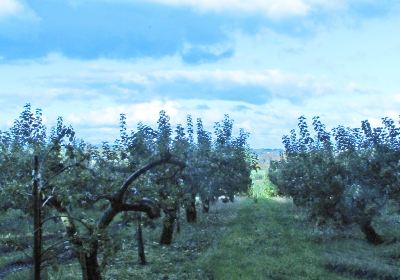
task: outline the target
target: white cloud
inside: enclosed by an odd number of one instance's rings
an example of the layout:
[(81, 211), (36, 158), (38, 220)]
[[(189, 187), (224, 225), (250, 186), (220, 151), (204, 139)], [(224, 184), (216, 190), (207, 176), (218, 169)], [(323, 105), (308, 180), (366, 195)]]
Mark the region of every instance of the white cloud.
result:
[(219, 1), (213, 0), (151, 0), (151, 1), (163, 4), (177, 6), (187, 6), (192, 7), (201, 11), (207, 11), (220, 12), (231, 11), (243, 13), (261, 13), (269, 17), (281, 17), (297, 15), (306, 15), (308, 12), (310, 7), (302, 0), (217, 0)]
[(284, 72), (276, 69), (247, 71), (239, 70), (220, 70), (180, 70), (158, 71), (149, 74), (149, 76), (154, 78), (157, 80), (165, 80), (170, 81), (182, 79), (197, 82), (203, 82), (210, 81), (234, 83), (240, 85), (272, 85), (295, 84), (298, 86), (302, 86), (307, 83), (316, 80), (313, 77), (305, 75), (301, 76)]
[[(317, 71), (298, 71), (265, 63), (258, 66), (251, 64), (241, 68), (238, 63), (233, 64), (203, 65), (194, 67), (182, 64), (179, 57), (170, 57), (157, 60), (148, 59), (133, 61), (118, 61), (103, 59), (88, 61), (80, 61), (54, 55), (45, 60), (10, 64), (0, 64), (0, 79), (2, 86), (0, 93), (0, 103), (4, 108), (0, 122), (0, 129), (10, 126), (4, 120), (9, 121), (18, 116), (25, 102), (31, 102), (33, 107), (41, 107), (51, 123), (55, 121), (57, 115), (63, 115), (66, 122), (71, 123), (78, 132), (78, 136), (92, 143), (98, 143), (104, 140), (113, 141), (118, 135), (118, 122), (120, 113), (126, 113), (129, 128), (135, 128), (138, 121), (155, 126), (159, 111), (166, 110), (173, 124), (185, 123), (186, 114), (192, 114), (193, 118), (201, 117), (209, 130), (213, 130), (212, 125), (223, 118), (223, 113), (228, 113), (235, 121), (235, 127), (244, 127), (252, 133), (250, 143), (255, 147), (281, 147), (281, 136), (296, 127), (298, 117), (305, 114), (309, 120), (318, 114), (329, 128), (341, 124), (348, 126), (360, 126), (360, 121), (369, 118), (374, 125), (378, 123), (380, 117), (388, 116), (398, 120), (397, 113), (400, 106), (400, 97), (398, 85), (393, 89), (374, 85), (350, 76), (336, 81), (333, 76), (320, 75)], [(189, 84), (188, 93), (196, 93), (203, 84), (214, 88), (249, 86), (270, 88), (273, 93), (267, 103), (257, 104), (237, 100), (207, 99), (198, 94), (186, 99), (174, 96), (174, 87)], [(289, 97), (297, 97), (302, 102), (291, 102)], [(163, 91), (168, 87), (172, 90), (168, 94)]]
[(74, 125), (82, 125), (86, 124), (88, 120), (91, 120), (91, 126), (111, 126), (115, 125), (117, 128), (120, 113), (125, 113), (129, 122), (137, 123), (141, 122), (154, 124), (156, 122), (158, 115), (161, 110), (165, 110), (170, 117), (173, 118), (177, 116), (179, 106), (176, 102), (172, 101), (163, 102), (158, 100), (151, 100), (153, 101), (124, 105), (112, 106), (90, 111), (84, 114), (79, 113), (79, 114), (74, 113), (67, 116), (66, 120)]
[(116, 3), (120, 2), (125, 3), (133, 3), (140, 1), (146, 3), (150, 2), (177, 7), (189, 7), (201, 12), (213, 12), (218, 13), (231, 12), (242, 15), (245, 14), (260, 14), (271, 18), (278, 19), (294, 16), (305, 16), (314, 11), (320, 9), (324, 9), (333, 10), (347, 8), (349, 3), (352, 1), (374, 1), (372, 0), (292, 0), (68, 0), (69, 4), (76, 6), (84, 2), (96, 2), (100, 1), (112, 3)]
[[(322, 95), (330, 92), (333, 86), (329, 80), (325, 78), (278, 69), (261, 68), (251, 67), (251, 69), (233, 69), (233, 66), (217, 68), (211, 67), (194, 67), (182, 65), (178, 57), (170, 58), (163, 60), (125, 61), (97, 60), (89, 62), (68, 59), (61, 56), (51, 56), (45, 60), (11, 67), (0, 67), (0, 74), (4, 75), (4, 83), (22, 84), (16, 81), (22, 76), (27, 76), (38, 86), (47, 88), (52, 87), (51, 97), (63, 96), (68, 92), (74, 95), (81, 94), (85, 96), (98, 94), (87, 89), (94, 85), (106, 84), (114, 89), (124, 91), (124, 87), (138, 86), (141, 91), (147, 90), (151, 93), (156, 88), (165, 84), (173, 85), (192, 84), (196, 89), (198, 85), (207, 85), (221, 89), (239, 86), (259, 87), (271, 91), (276, 95), (297, 95), (300, 91), (309, 96)], [(81, 92), (72, 90), (74, 86), (80, 87)]]
[(16, 0), (0, 0), (0, 17), (9, 16), (11, 16), (17, 14), (23, 10), (23, 5), (19, 2)]
[[(278, 69), (258, 70), (233, 70), (217, 69), (191, 70), (187, 69), (181, 70), (165, 70), (135, 71), (130, 70), (109, 72), (111, 71), (84, 72), (80, 73), (73, 77), (68, 78), (85, 83), (97, 82), (101, 81), (105, 82), (114, 83), (135, 84), (150, 87), (158, 83), (178, 83), (183, 82), (199, 84), (204, 83), (217, 85), (221, 87), (234, 85), (243, 86), (256, 86), (268, 88), (271, 87), (295, 87), (301, 89), (313, 89), (315, 94), (320, 94), (330, 89), (331, 86), (329, 82), (310, 75), (302, 75), (286, 72)], [(67, 78), (64, 82), (70, 82)]]
[[(41, 19), (35, 12), (24, 0), (0, 0), (0, 21), (7, 20), (11, 18), (15, 18), (19, 21), (22, 22), (37, 23), (41, 21)], [(0, 57), (0, 61), (3, 59)]]
[(293, 16), (304, 16), (308, 14), (313, 10), (321, 8), (326, 9), (335, 9), (345, 7), (346, 1), (344, 0), (279, 0), (208, 0), (148, 0), (150, 1), (166, 5), (191, 7), (200, 11), (205, 12), (211, 11), (214, 12), (235, 12), (243, 14), (244, 13), (255, 13), (262, 14), (268, 17), (275, 18), (281, 18)]

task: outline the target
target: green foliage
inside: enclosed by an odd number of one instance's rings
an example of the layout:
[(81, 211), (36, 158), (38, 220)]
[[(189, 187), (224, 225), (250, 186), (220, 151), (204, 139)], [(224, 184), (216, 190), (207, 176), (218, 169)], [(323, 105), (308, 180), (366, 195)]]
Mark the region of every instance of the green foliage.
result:
[[(205, 130), (201, 119), (197, 121), (197, 141), (195, 141), (192, 119), (188, 117), (187, 129), (181, 125), (177, 126), (174, 133), (168, 116), (164, 111), (160, 112), (157, 130), (139, 122), (137, 130), (128, 131), (125, 114), (120, 116), (120, 138), (113, 143), (103, 142), (100, 148), (75, 138), (75, 131), (59, 118), (55, 127), (48, 132), (43, 124), (41, 110), (32, 113), (29, 103), (9, 131), (0, 132), (0, 165), (2, 172), (0, 176), (0, 207), (4, 209), (12, 208), (19, 209), (27, 214), (31, 213), (32, 158), (36, 154), (40, 159), (40, 189), (46, 222), (54, 215), (56, 220), (61, 219), (60, 226), (54, 228), (54, 233), (63, 238), (67, 238), (78, 255), (98, 255), (102, 270), (121, 247), (121, 240), (111, 238), (110, 225), (114, 226), (113, 220), (117, 213), (134, 210), (139, 203), (144, 203), (144, 210), (152, 218), (157, 216), (156, 209), (161, 208), (167, 216), (178, 209), (198, 194), (212, 200), (223, 194), (233, 198), (234, 194), (247, 192), (251, 184), (250, 171), (255, 165), (255, 158), (251, 156), (247, 143), (248, 134), (241, 130), (238, 138), (233, 138), (232, 133), (233, 122), (227, 115), (221, 123), (216, 123), (215, 142), (210, 133)], [(128, 179), (134, 172), (150, 163), (149, 168), (134, 180), (135, 186), (125, 185)]]
[(62, 118), (58, 118), (56, 125), (47, 136), (46, 129), (43, 123), (41, 110), (37, 109), (35, 113), (31, 113), (31, 106), (27, 104), (20, 116), (14, 123), (10, 130), (5, 132), (0, 132), (0, 168), (2, 171), (0, 177), (0, 207), (4, 209), (11, 208), (22, 208), (29, 213), (30, 201), (29, 195), (31, 184), (32, 161), (34, 155), (39, 155), (41, 164), (41, 172), (44, 178), (42, 192), (52, 192), (49, 178), (56, 178), (63, 169), (68, 166), (73, 158), (71, 151), (74, 141), (74, 132), (72, 128), (64, 125)]
[(292, 130), (290, 134), (283, 137), (285, 152), (279, 161), (272, 161), (269, 170), (269, 178), (277, 186), (280, 194), (291, 196), (295, 204), (309, 209), (310, 217), (320, 222), (332, 221), (337, 224), (346, 225), (353, 223), (363, 224), (370, 223), (373, 218), (379, 214), (389, 199), (398, 199), (400, 182), (400, 129), (394, 125), (394, 121), (387, 118), (383, 119), (383, 127), (371, 128), (369, 121), (363, 121), (361, 129), (357, 128), (353, 129), (339, 126), (328, 132), (317, 116), (313, 119), (314, 137), (309, 130), (305, 118), (301, 117), (299, 121), (299, 132)]

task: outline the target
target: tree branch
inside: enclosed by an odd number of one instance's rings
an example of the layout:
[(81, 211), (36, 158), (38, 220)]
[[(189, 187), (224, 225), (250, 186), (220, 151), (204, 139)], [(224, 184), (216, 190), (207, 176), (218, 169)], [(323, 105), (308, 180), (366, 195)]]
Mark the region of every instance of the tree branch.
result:
[(142, 200), (137, 203), (129, 204), (125, 203), (121, 205), (121, 211), (138, 211), (145, 212), (148, 216), (148, 217), (152, 219), (160, 217), (160, 208), (158, 204), (151, 200), (147, 198), (143, 198)]
[(155, 167), (159, 165), (167, 163), (177, 165), (183, 168), (186, 166), (183, 162), (171, 158), (171, 155), (168, 155), (160, 159), (155, 160), (147, 164), (140, 168), (136, 171), (131, 174), (122, 185), (118, 191), (112, 196), (111, 203), (110, 207), (105, 211), (98, 224), (98, 228), (102, 229), (106, 228), (117, 214), (123, 211), (141, 211), (146, 212), (149, 216), (154, 218), (159, 216), (157, 208), (155, 203), (147, 199), (143, 199), (139, 204), (127, 204), (123, 203), (123, 198), (130, 185), (138, 178), (145, 173)]
[(117, 201), (122, 201), (124, 195), (127, 190), (132, 182), (134, 181), (143, 174), (150, 170), (151, 169), (159, 165), (167, 163), (174, 164), (182, 167), (183, 169), (186, 165), (182, 162), (171, 158), (171, 155), (167, 155), (166, 157), (156, 160), (153, 161), (145, 165), (130, 175), (122, 185), (116, 194), (115, 193), (114, 199)]
[(91, 169), (87, 168), (86, 167), (82, 165), (82, 161), (83, 163), (85, 159), (82, 159), (81, 161), (65, 166), (55, 174), (48, 179), (43, 185), (43, 187), (45, 187), (55, 178), (60, 175), (67, 170), (76, 167), (82, 167), (84, 169), (88, 170), (93, 174), (91, 175), (95, 175), (93, 171)]

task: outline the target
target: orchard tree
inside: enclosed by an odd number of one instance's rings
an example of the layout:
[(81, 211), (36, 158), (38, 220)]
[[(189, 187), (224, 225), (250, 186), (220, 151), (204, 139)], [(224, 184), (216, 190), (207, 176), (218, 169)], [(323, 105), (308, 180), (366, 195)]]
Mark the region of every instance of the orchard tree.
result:
[[(104, 265), (107, 260), (107, 251), (112, 240), (109, 236), (108, 227), (119, 213), (129, 211), (143, 211), (151, 218), (156, 218), (161, 214), (158, 203), (148, 198), (131, 198), (131, 185), (138, 180), (148, 172), (160, 166), (167, 167), (173, 165), (184, 167), (183, 163), (172, 158), (170, 154), (154, 155), (145, 162), (138, 163), (130, 171), (128, 176), (121, 177), (117, 174), (127, 174), (127, 167), (121, 159), (126, 157), (121, 148), (122, 144), (111, 147), (105, 142), (100, 150), (79, 140), (75, 139), (73, 129), (64, 125), (60, 117), (56, 126), (47, 138), (45, 128), (42, 124), (40, 110), (33, 114), (28, 104), (25, 109), (10, 131), (1, 133), (2, 162), (5, 171), (1, 176), (2, 207), (13, 207), (21, 209), (29, 213), (32, 206), (30, 193), (32, 165), (32, 159), (34, 155), (38, 156), (40, 164), (38, 169), (41, 186), (39, 190), (41, 195), (41, 204), (46, 206), (47, 211), (62, 219), (66, 236), (73, 247), (82, 269), (83, 279), (102, 279), (101, 268), (98, 255), (102, 253), (102, 261)], [(84, 210), (94, 208), (99, 210), (104, 209), (97, 218), (90, 217)], [(14, 199), (7, 205), (10, 200), (11, 194)]]
[(214, 190), (216, 186), (216, 165), (214, 161), (215, 157), (213, 153), (212, 138), (211, 133), (205, 130), (202, 120), (199, 117), (196, 124), (197, 128), (197, 147), (194, 154), (194, 160), (192, 164), (193, 171), (191, 181), (194, 186), (194, 189), (198, 191), (203, 205), (203, 212), (208, 212), (210, 203), (215, 200), (214, 195)]
[(0, 132), (0, 145), (1, 149), (0, 158), (1, 171), (0, 180), (1, 208), (5, 210), (10, 208), (22, 210), (26, 216), (34, 218), (34, 228), (33, 232), (34, 238), (33, 254), (34, 268), (34, 275), (35, 279), (39, 279), (41, 275), (41, 267), (44, 254), (49, 250), (43, 251), (42, 236), (42, 226), (46, 220), (44, 220), (48, 215), (42, 208), (48, 201), (44, 199), (45, 193), (48, 193), (51, 188), (51, 182), (55, 181), (60, 173), (71, 167), (67, 163), (68, 160), (62, 157), (70, 158), (71, 142), (74, 136), (74, 132), (71, 127), (66, 127), (60, 117), (57, 121), (57, 124), (48, 135), (42, 120), (42, 113), (39, 109), (33, 114), (30, 104), (26, 104), (20, 116), (14, 123), (10, 130), (5, 132)]
[[(208, 210), (209, 202), (215, 200), (218, 195), (223, 194), (233, 195), (239, 192), (245, 192), (251, 182), (249, 177), (253, 162), (246, 142), (248, 135), (242, 131), (237, 139), (232, 137), (232, 122), (227, 115), (217, 131), (215, 142), (210, 133), (204, 129), (201, 119), (197, 120), (197, 142), (191, 117), (188, 117), (186, 130), (182, 125), (178, 125), (173, 133), (169, 118), (164, 111), (160, 112), (157, 130), (139, 122), (136, 131), (128, 131), (125, 114), (120, 116), (120, 137), (113, 143), (103, 142), (99, 148), (76, 138), (73, 128), (65, 125), (62, 118), (58, 118), (56, 126), (48, 132), (43, 123), (41, 111), (32, 112), (29, 103), (9, 131), (0, 132), (0, 166), (2, 170), (0, 177), (0, 205), (2, 209), (14, 208), (22, 210), (29, 216), (32, 212), (32, 208), (39, 211), (43, 221), (35, 220), (35, 233), (40, 232), (48, 221), (62, 220), (55, 233), (66, 238), (73, 249), (81, 267), (83, 279), (102, 279), (104, 270), (112, 257), (121, 240), (117, 238), (111, 238), (112, 230), (116, 227), (113, 223), (118, 215), (122, 214), (124, 223), (133, 218), (127, 212), (145, 212), (150, 219), (158, 218), (164, 212), (163, 229), (160, 244), (171, 244), (174, 225), (177, 220), (180, 208), (185, 206), (188, 222), (195, 222), (196, 218), (195, 196), (200, 195), (204, 203), (204, 210)], [(135, 215), (138, 222), (138, 233), (141, 237), (141, 214)], [(145, 264), (143, 245), (139, 254)], [(45, 252), (50, 252), (52, 246), (47, 246)], [(33, 180), (33, 196), (37, 199), (32, 199), (32, 178)], [(143, 244), (143, 238), (139, 238), (139, 244)]]
[(400, 178), (399, 177), (400, 166), (399, 161), (400, 152), (399, 145), (399, 130), (391, 119), (383, 118), (384, 127), (372, 128), (368, 121), (363, 121), (361, 128), (348, 128), (339, 126), (328, 132), (317, 116), (313, 119), (314, 137), (310, 134), (305, 118), (301, 117), (299, 121), (299, 135), (293, 130), (289, 136), (284, 136), (283, 141), (285, 148), (285, 153), (280, 160), (271, 163), (269, 174), (271, 181), (277, 185), (280, 193), (293, 197), (294, 203), (309, 210), (311, 218), (321, 223), (330, 221), (340, 225), (358, 224), (370, 243), (379, 244), (383, 242), (383, 238), (375, 231), (372, 224), (373, 220), (381, 211), (390, 198), (398, 200)]
[(215, 178), (216, 180), (213, 191), (213, 196), (216, 197), (224, 195), (228, 197), (231, 202), (234, 202), (234, 194), (247, 194), (251, 186), (251, 171), (256, 169), (256, 157), (250, 150), (247, 141), (249, 134), (242, 129), (241, 129), (238, 137), (233, 139), (233, 120), (227, 115), (225, 115), (223, 120), (215, 124), (215, 132), (216, 139), (214, 145), (214, 160), (217, 167)]

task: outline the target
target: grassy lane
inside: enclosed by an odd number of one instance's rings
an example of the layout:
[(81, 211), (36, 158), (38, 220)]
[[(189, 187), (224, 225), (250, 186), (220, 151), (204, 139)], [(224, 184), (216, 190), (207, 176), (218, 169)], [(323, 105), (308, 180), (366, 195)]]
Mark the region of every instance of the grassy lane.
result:
[(344, 278), (325, 270), (323, 261), (324, 253), (321, 246), (310, 240), (307, 230), (300, 220), (293, 214), (292, 204), (283, 199), (260, 199), (257, 204), (248, 198), (241, 203), (238, 215), (229, 225), (230, 230), (222, 239), (213, 252), (204, 257), (204, 266), (215, 279), (238, 279), (242, 280), (247, 279), (255, 280), (276, 279), (353, 279), (348, 277)]
[[(175, 234), (172, 246), (160, 246), (158, 242), (161, 232), (161, 227), (144, 227), (146, 255), (149, 264), (144, 266), (138, 265), (137, 248), (135, 237), (135, 223), (114, 233), (113, 238), (122, 240), (122, 246), (112, 255), (112, 260), (104, 274), (107, 280), (149, 279), (156, 280), (264, 280), (272, 279), (281, 280), (319, 279), (324, 280), (354, 280), (358, 279), (381, 280), (400, 280), (400, 243), (393, 239), (400, 236), (400, 214), (389, 212), (375, 222), (376, 227), (389, 242), (379, 246), (368, 245), (358, 227), (355, 227), (340, 231), (331, 228), (317, 229), (305, 221), (303, 216), (299, 216), (289, 200), (278, 198), (259, 198), (258, 203), (254, 203), (253, 199), (241, 198), (234, 203), (218, 203), (212, 207), (208, 216), (199, 212), (198, 223), (190, 225), (183, 221), (180, 234)], [(76, 280), (81, 279), (79, 267), (76, 262), (58, 266), (55, 270), (49, 268), (49, 280)], [(22, 252), (4, 253), (0, 255), (0, 265), (22, 257)], [(28, 271), (9, 274), (6, 280), (28, 280)], [(185, 220), (182, 212), (181, 221)]]

